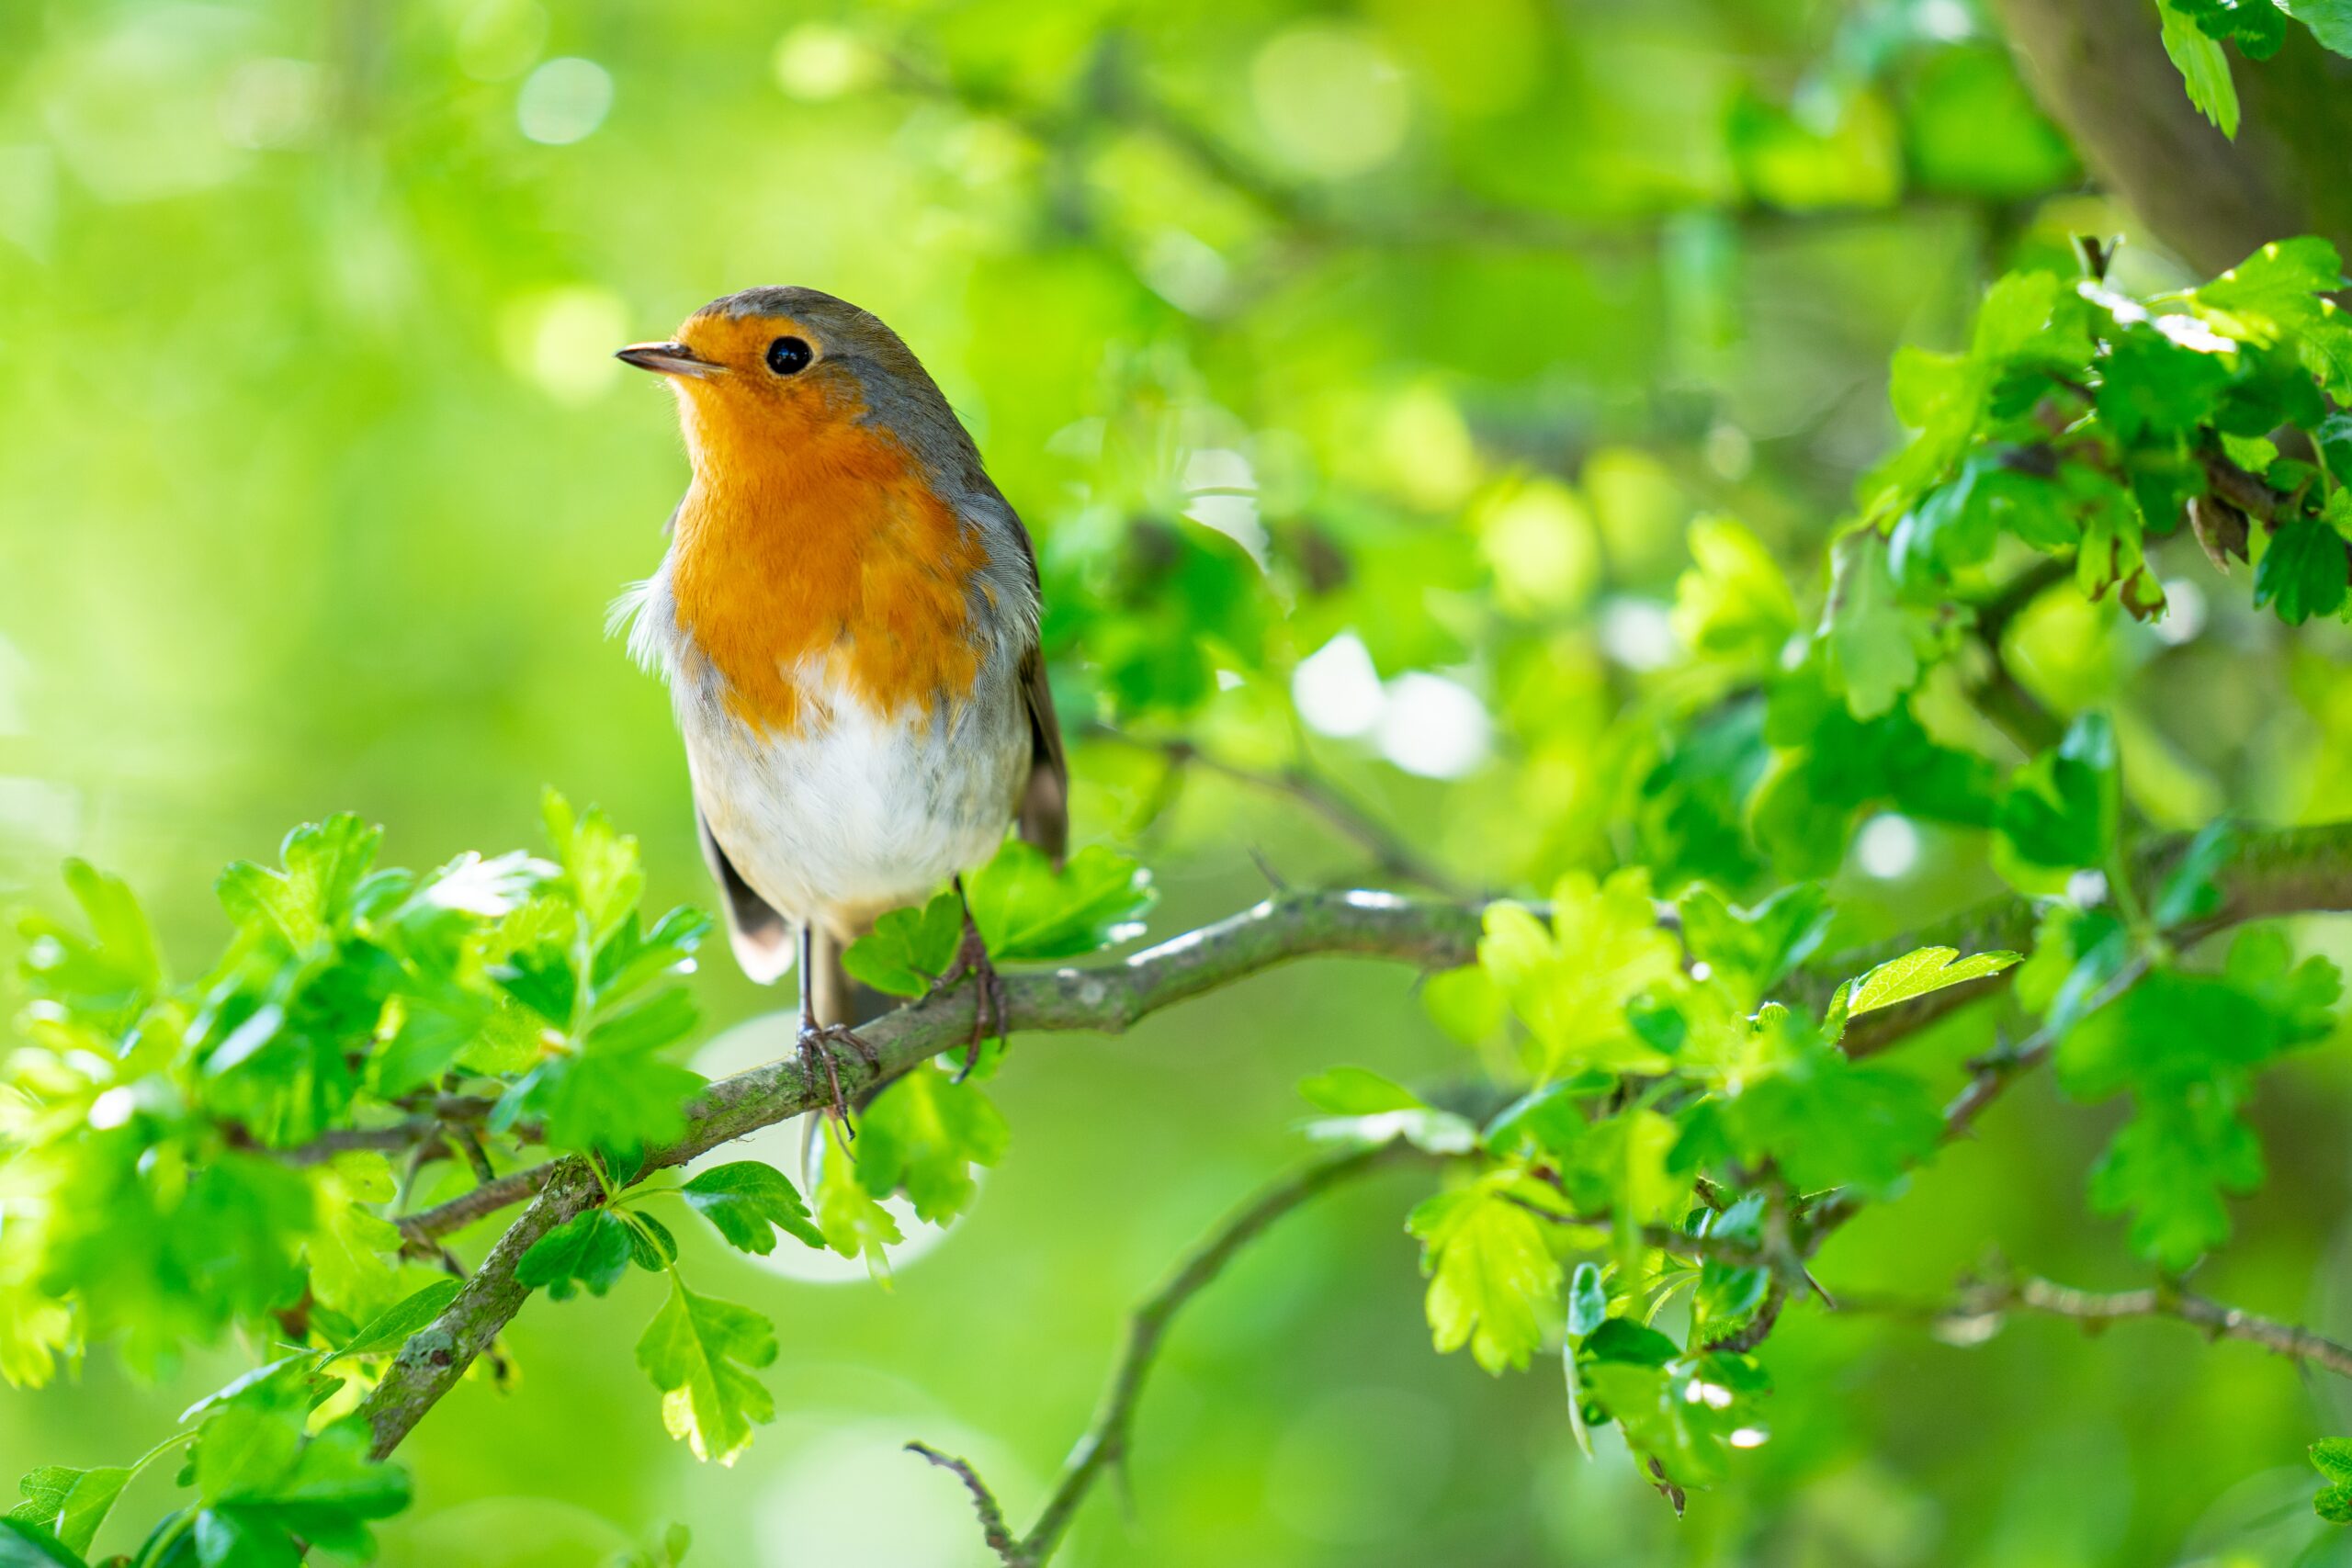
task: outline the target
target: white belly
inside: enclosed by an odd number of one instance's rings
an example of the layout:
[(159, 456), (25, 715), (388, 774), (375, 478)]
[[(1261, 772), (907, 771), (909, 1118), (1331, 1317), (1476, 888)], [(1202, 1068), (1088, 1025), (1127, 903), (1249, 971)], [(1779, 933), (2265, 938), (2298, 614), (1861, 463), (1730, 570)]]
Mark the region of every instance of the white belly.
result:
[(718, 843), (752, 888), (789, 919), (813, 922), (845, 939), (859, 933), (882, 911), (923, 900), (950, 877), (990, 859), (1005, 834), (1025, 780), (1031, 744), (1017, 690), (985, 672), (970, 701), (953, 716), (881, 717), (844, 693), (831, 696), (831, 724), (791, 736), (760, 735), (715, 705), (682, 703), (680, 714), (697, 803)]

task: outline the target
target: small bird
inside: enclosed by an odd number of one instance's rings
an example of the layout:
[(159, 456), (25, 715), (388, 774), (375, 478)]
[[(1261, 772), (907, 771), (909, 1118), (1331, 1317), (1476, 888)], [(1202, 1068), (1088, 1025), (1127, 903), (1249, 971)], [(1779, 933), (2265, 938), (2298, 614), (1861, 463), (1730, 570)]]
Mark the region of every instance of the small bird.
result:
[[(703, 850), (722, 895), (736, 958), (755, 983), (773, 984), (798, 957), (801, 1052), (824, 1066), (838, 1118), (847, 1118), (828, 1039), (872, 1055), (854, 1032), (842, 952), (885, 911), (921, 901), (995, 853), (1010, 824), (1057, 863), (1067, 840), (1068, 765), (1039, 649), (1040, 585), (1032, 545), (1019, 518), (987, 475), (974, 442), (922, 366), (888, 325), (864, 310), (813, 288), (769, 286), (727, 295), (692, 314), (673, 340), (622, 347), (617, 358), (666, 378), (676, 395), (692, 474), (658, 570), (615, 604), (634, 657), (667, 680), (687, 760)], [(970, 1052), (1004, 1019), (1001, 987), (967, 905), (963, 944), (941, 985), (972, 975), (980, 990)]]

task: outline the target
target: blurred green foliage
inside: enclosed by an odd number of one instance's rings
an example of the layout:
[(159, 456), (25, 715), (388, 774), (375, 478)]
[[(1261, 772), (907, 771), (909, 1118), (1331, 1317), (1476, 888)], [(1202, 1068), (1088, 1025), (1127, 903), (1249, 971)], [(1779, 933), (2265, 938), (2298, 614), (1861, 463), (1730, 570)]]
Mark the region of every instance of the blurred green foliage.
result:
[[(1257, 898), (1250, 849), (1306, 883), (1382, 875), (1330, 821), (1251, 780), (1301, 768), (1461, 886), (1552, 897), (1545, 919), (1499, 917), (1491, 987), (1317, 965), (1202, 999), (1131, 1038), (1035, 1043), (954, 1111), (880, 1101), (853, 1167), (821, 1161), (804, 1214), (759, 1177), (704, 1196), (702, 1228), (607, 1235), (540, 1261), (609, 1299), (535, 1303), (512, 1331), (503, 1398), (487, 1376), (461, 1387), (401, 1460), (415, 1489), (390, 1519), (393, 1485), (333, 1435), (295, 1450), (309, 1359), (205, 1416), (191, 1475), (217, 1531), (289, 1529), (390, 1563), (930, 1563), (977, 1557), (963, 1498), (897, 1445), (916, 1435), (967, 1453), (1024, 1505), (1058, 1462), (1098, 1382), (1122, 1314), (1184, 1242), (1294, 1150), (1294, 1084), (1338, 1061), (1414, 1084), (1652, 1070), (1668, 1058), (1726, 1089), (1750, 1048), (1777, 1065), (1712, 1131), (1728, 1152), (1773, 1157), (1800, 1183), (1907, 1184), (1899, 1213), (1865, 1211), (1824, 1254), (1840, 1281), (1917, 1295), (1980, 1265), (1987, 1247), (2067, 1280), (2143, 1278), (2233, 1236), (2198, 1288), (2324, 1326), (2336, 1298), (2348, 1109), (2334, 1054), (2286, 1056), (2334, 1029), (2331, 991), (2275, 929), (2197, 954), (2067, 1034), (2053, 1077), (2068, 1094), (2132, 1106), (2120, 1126), (2021, 1083), (1978, 1140), (1905, 1175), (1934, 1129), (1927, 1085), (2030, 1021), (1976, 1008), (1906, 1047), (1899, 1067), (1849, 1066), (1812, 1018), (1750, 1041), (1725, 1021), (1777, 993), (1794, 966), (2007, 886), (2075, 894), (2036, 941), (2018, 998), (2053, 1022), (2121, 976), (2126, 924), (2145, 935), (2199, 914), (2197, 879), (2135, 921), (2075, 886), (2121, 832), (2352, 815), (2352, 689), (2342, 675), (2346, 390), (2310, 249), (2193, 280), (2086, 193), (1984, 17), (1957, 0), (766, 6), (60, 1), (0, 9), (0, 891), (51, 907), (65, 853), (125, 872), (152, 912), (95, 873), (72, 874), (87, 923), (34, 931), (73, 1019), (175, 1019), (192, 1061), (275, 1007), (263, 1087), (237, 1113), (265, 1145), (463, 1065), (512, 1079), (513, 1111), (575, 1146), (650, 1137), (688, 1076), (674, 1047), (775, 1006), (711, 961), (691, 981), (700, 1031), (662, 973), (698, 925), (633, 911), (707, 901), (662, 695), (601, 637), (601, 606), (655, 554), (683, 473), (668, 410), (605, 357), (719, 293), (756, 282), (813, 284), (889, 319), (924, 356), (1038, 536), (1081, 836), (1148, 856), (1168, 934)], [(1546, 1201), (1508, 1163), (1436, 1195), (1403, 1177), (1330, 1201), (1240, 1265), (1186, 1317), (1139, 1421), (1132, 1529), (1098, 1499), (1060, 1560), (1070, 1563), (2329, 1562), (2301, 1446), (2352, 1423), (2345, 1392), (2170, 1325), (2017, 1322), (1988, 1345), (1940, 1345), (1915, 1325), (1791, 1310), (1760, 1359), (1704, 1349), (1702, 1330), (1748, 1321), (1764, 1271), (1713, 1263), (1656, 1328), (1628, 1317), (1621, 1242), (1568, 1270), (1524, 1203)], [(159, 1387), (116, 1367), (0, 1404), (0, 1473), (129, 1461), (188, 1400), (276, 1350), (207, 1348), (302, 1269), (332, 1346), (399, 1312), (427, 1269), (393, 1285), (362, 1235), (339, 1278), (295, 1236), (366, 1226), (394, 1173), (365, 1159), (288, 1170), (249, 1150), (205, 1164), (204, 1210), (240, 1262), (124, 1314)], [(1620, 1201), (1674, 1129), (1653, 1109), (1563, 1147), (1543, 1104), (1473, 1129), (1577, 1195)], [(558, 814), (554, 862), (458, 862), (398, 886), (361, 881), (364, 822), (391, 824), (394, 859), (442, 863), (526, 836), (549, 781), (644, 833), (642, 875), (612, 879), (598, 818)], [(2217, 457), (2289, 500), (2216, 578), (2179, 502)], [(98, 1224), (76, 1245), (86, 1300), (165, 1278), (191, 1235)], [(165, 1513), (170, 1465), (51, 1479), (55, 1519)], [(673, 1445), (645, 1380), (684, 1396), (691, 1436), (724, 1453), (749, 1411), (751, 1363), (777, 1419), (730, 1473)], [(1715, 978), (1663, 999), (1644, 899), (1679, 901)], [(1039, 956), (1081, 952), (1118, 932), (1134, 884), (1110, 872)], [(820, 1255), (765, 1227), (812, 1224), (877, 1264), (786, 1281), (716, 1241), (807, 1274)], [(514, 909), (553, 909), (589, 933), (535, 973)], [(401, 998), (384, 1049), (356, 1080), (330, 1038)], [(1489, 1381), (1429, 1338), (1494, 1366), (1566, 1348), (1589, 1401), (1552, 1374)], [(577, 1048), (538, 1065), (494, 1055), (520, 1008)], [(1678, 1525), (1622, 1444), (1713, 1490)], [(789, 1037), (758, 1022), (695, 1064), (706, 1075), (783, 1055)], [(1338, 1117), (1442, 1111), (1356, 1084), (1317, 1094)], [(220, 893), (237, 934), (202, 1000), (155, 1001), (221, 946)], [(2122, 232), (2131, 242), (2088, 293), (2069, 238)], [(2057, 549), (2073, 582), (1997, 610), (1998, 593)], [(2179, 6), (2215, 54), (2259, 6)], [(889, 959), (918, 980), (936, 971), (932, 923), (911, 918)], [(923, 1218), (970, 1210), (944, 1238), (865, 1187), (902, 1187)], [(565, 1068), (606, 1053), (642, 1076), (565, 1084)], [(9, 1346), (58, 1329), (31, 1300), (14, 1303)], [(1760, 1206), (1704, 1223), (1760, 1236)]]

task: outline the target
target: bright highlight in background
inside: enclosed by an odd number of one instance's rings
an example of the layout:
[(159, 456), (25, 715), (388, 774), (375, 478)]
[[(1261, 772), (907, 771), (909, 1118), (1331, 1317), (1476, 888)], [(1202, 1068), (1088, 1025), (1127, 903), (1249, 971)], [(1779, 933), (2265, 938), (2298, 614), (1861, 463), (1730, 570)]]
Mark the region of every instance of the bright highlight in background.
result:
[(1345, 739), (1373, 736), (1383, 757), (1402, 770), (1425, 777), (1453, 778), (1469, 773), (1487, 757), (1493, 723), (1478, 695), (1456, 681), (1425, 671), (1408, 671), (1384, 685), (1366, 647), (1353, 632), (1344, 632), (1299, 664), (1293, 675), (1293, 698), (1304, 724), (1319, 734)]
[(1907, 874), (1918, 861), (1922, 845), (1918, 830), (1909, 819), (1894, 814), (1881, 814), (1866, 822), (1855, 840), (1855, 857), (1863, 873), (1882, 880), (1893, 880)]
[(580, 57), (558, 57), (540, 65), (526, 79), (517, 101), (517, 122), (525, 138), (546, 145), (565, 145), (582, 141), (598, 129), (610, 110), (615, 91), (610, 74), (598, 63)]
[(1365, 647), (1353, 632), (1345, 632), (1299, 663), (1293, 676), (1293, 697), (1303, 721), (1311, 728), (1329, 737), (1350, 738), (1367, 734), (1379, 724), (1386, 698), (1380, 677)]

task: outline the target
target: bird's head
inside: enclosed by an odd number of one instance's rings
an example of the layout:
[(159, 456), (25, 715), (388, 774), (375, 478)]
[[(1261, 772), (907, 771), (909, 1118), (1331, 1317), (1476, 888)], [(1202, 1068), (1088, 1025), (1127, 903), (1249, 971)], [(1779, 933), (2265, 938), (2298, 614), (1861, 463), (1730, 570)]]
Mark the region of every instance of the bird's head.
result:
[(667, 378), (678, 395), (683, 422), (696, 467), (877, 429), (886, 430), (925, 457), (949, 457), (948, 448), (969, 444), (937, 388), (899, 336), (876, 316), (837, 298), (808, 288), (752, 288), (719, 299), (689, 317), (673, 340), (634, 344), (616, 352), (621, 360)]

